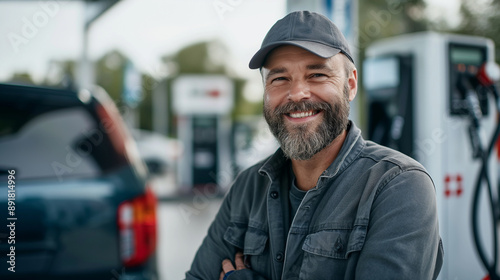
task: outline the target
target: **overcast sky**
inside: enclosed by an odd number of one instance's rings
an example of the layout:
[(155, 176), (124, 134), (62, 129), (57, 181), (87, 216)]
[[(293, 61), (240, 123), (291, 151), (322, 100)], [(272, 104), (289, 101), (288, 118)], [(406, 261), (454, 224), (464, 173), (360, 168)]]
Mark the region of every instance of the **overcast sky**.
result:
[[(130, 58), (142, 71), (151, 72), (158, 68), (161, 56), (171, 54), (190, 43), (218, 38), (228, 46), (230, 51), (228, 58), (243, 75), (256, 75), (247, 66), (249, 59), (258, 48), (269, 27), (278, 19), (285, 15), (285, 0), (125, 0), (115, 5), (91, 27), (89, 53), (93, 60), (113, 49), (118, 49)], [(48, 70), (49, 60), (78, 59), (82, 53), (83, 3), (76, 1), (0, 1), (0, 81), (8, 79), (14, 72), (28, 72), (36, 79), (43, 77)], [(456, 11), (459, 0), (435, 1), (433, 12), (439, 14)]]
[[(89, 54), (93, 60), (113, 49), (119, 49), (135, 62), (143, 71), (150, 71), (159, 65), (159, 58), (164, 55), (172, 54), (188, 44), (205, 40), (218, 39), (223, 41), (230, 49), (228, 56), (236, 58), (241, 66), (246, 67), (250, 58), (258, 48), (269, 27), (285, 14), (285, 0), (217, 0), (213, 1), (199, 0), (126, 0), (115, 5), (92, 26), (89, 39)], [(78, 59), (82, 51), (83, 4), (59, 1), (1, 1), (0, 6), (0, 81), (7, 79), (15, 72), (29, 71), (36, 78), (43, 77), (50, 59)], [(227, 9), (216, 10), (215, 6)], [(49, 3), (45, 7), (41, 3)]]

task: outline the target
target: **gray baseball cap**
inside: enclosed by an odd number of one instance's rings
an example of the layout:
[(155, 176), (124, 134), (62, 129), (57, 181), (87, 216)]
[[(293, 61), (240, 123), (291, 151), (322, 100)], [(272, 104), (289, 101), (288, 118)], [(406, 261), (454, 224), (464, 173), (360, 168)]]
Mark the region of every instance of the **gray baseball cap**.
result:
[(292, 45), (300, 47), (321, 57), (326, 58), (336, 55), (340, 52), (346, 55), (354, 64), (349, 48), (348, 43), (344, 36), (334, 23), (324, 16), (315, 12), (303, 11), (297, 11), (289, 14), (275, 23), (268, 32), (262, 43), (260, 50), (254, 55), (250, 61), (249, 66), (252, 70), (262, 67), (268, 54), (275, 48), (282, 45)]

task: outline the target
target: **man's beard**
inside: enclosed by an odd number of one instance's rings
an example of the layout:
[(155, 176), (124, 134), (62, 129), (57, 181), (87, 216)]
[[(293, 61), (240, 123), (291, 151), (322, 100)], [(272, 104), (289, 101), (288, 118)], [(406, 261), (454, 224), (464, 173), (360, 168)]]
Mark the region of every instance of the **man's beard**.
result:
[[(325, 148), (347, 128), (349, 112), (348, 87), (347, 82), (345, 82), (343, 97), (338, 101), (331, 104), (327, 102), (315, 102), (311, 101), (291, 102), (278, 106), (273, 112), (265, 102), (264, 104), (264, 116), (269, 126), (271, 131), (280, 144), (281, 148), (286, 156), (292, 159), (299, 160), (307, 160), (313, 157), (317, 153)], [(311, 124), (307, 123), (290, 125), (288, 128), (283, 118), (285, 113), (310, 111), (311, 110), (315, 113), (319, 111), (323, 112), (323, 118), (321, 123), (313, 130), (310, 128)]]

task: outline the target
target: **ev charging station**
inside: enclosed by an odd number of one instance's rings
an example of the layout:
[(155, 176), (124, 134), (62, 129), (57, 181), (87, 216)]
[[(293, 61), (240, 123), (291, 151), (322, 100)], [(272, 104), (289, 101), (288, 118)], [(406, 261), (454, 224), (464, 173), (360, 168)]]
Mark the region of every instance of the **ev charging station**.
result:
[(444, 262), (438, 279), (464, 279), (468, 280), (499, 279), (499, 239), (498, 234), (500, 201), (499, 196), (498, 163), (494, 150), (499, 128), (499, 99), (494, 83), (500, 76), (500, 71), (494, 62), (494, 46), (491, 40), (481, 37), (423, 32), (390, 38), (379, 41), (367, 48), (363, 74), (363, 83), (367, 99), (368, 119), (368, 139), (399, 150), (415, 158), (428, 170), (435, 183), (440, 231), (445, 251)]
[(173, 108), (176, 113), (178, 138), (184, 145), (184, 152), (185, 156), (180, 159), (177, 171), (177, 184), (182, 192), (189, 192), (196, 187), (205, 190), (218, 190), (218, 188), (227, 188), (232, 180), (231, 151), (231, 123), (230, 114), (233, 108), (234, 91), (232, 82), (228, 77), (220, 75), (185, 75), (177, 78), (173, 84)]

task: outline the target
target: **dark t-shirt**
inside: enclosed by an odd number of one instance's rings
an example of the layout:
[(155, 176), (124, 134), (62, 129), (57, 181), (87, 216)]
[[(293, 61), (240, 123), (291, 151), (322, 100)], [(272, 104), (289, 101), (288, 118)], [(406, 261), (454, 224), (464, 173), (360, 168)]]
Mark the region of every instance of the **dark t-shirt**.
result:
[(292, 221), (294, 219), (293, 218), (303, 199), (307, 192), (307, 191), (300, 190), (296, 185), (295, 181), (296, 181), (292, 170), (291, 186), (289, 194), (290, 206), (290, 211), (291, 209), (290, 215)]

